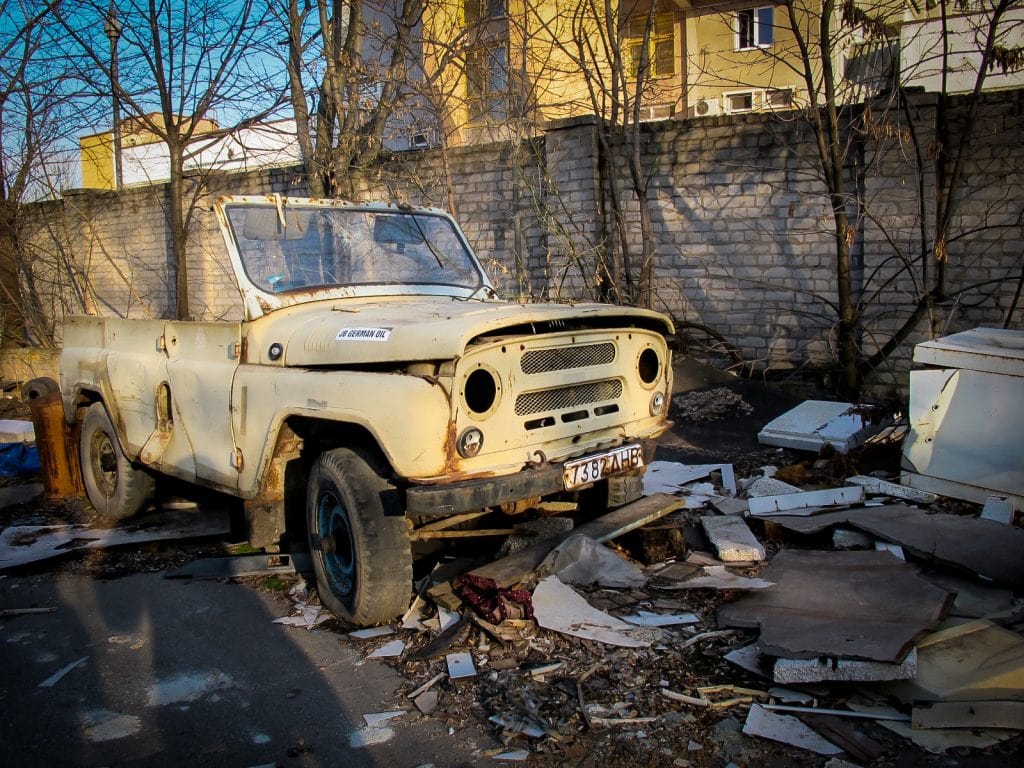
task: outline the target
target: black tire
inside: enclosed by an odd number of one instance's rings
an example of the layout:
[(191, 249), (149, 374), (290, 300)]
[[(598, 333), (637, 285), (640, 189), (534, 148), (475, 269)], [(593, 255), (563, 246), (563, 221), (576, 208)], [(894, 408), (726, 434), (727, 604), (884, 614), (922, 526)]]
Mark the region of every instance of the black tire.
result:
[(341, 620), (360, 626), (369, 626), (388, 622), (405, 611), (409, 604), (412, 580), (412, 559), (407, 523), (395, 488), (365, 456), (350, 449), (340, 448), (323, 453), (311, 470), (306, 505), (311, 557), (322, 603)]
[(83, 421), (79, 444), (82, 477), (88, 498), (96, 510), (105, 517), (118, 520), (130, 518), (141, 510), (152, 495), (155, 487), (154, 479), (147, 471), (132, 465), (121, 449), (118, 438), (103, 403), (94, 403), (87, 410)]

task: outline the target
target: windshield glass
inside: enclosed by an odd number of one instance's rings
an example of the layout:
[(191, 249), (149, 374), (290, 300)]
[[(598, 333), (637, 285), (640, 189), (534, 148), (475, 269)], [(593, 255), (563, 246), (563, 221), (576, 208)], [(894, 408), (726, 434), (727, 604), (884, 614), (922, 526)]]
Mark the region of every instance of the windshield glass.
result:
[(251, 282), (263, 291), (274, 293), (342, 286), (416, 284), (477, 288), (483, 284), (483, 277), (456, 229), (447, 217), (427, 213), (322, 207), (306, 207), (250, 205), (234, 205), (227, 208), (227, 214), (246, 274)]

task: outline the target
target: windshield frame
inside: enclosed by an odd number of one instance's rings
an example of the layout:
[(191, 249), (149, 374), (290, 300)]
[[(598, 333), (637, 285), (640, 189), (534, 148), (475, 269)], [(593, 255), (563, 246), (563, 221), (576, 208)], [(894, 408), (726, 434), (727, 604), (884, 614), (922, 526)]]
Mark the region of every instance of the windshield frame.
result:
[[(226, 196), (219, 199), (215, 207), (238, 286), (242, 296), (246, 319), (254, 319), (281, 308), (314, 301), (395, 296), (434, 296), (465, 300), (494, 296), (493, 286), (460, 228), (451, 216), (438, 209), (379, 203), (354, 203), (337, 200), (318, 200), (270, 195), (266, 196)], [(295, 284), (283, 289), (273, 290), (268, 279), (256, 279), (249, 273), (253, 263), (245, 257), (240, 240), (257, 242), (257, 238), (244, 238), (244, 234), (235, 230), (239, 228), (238, 208), (266, 210), (264, 218), (274, 225), (279, 221), (285, 225), (278, 232), (287, 232), (288, 221), (298, 221), (298, 213), (344, 211), (356, 214), (417, 217), (415, 230), (424, 233), (418, 222), (436, 219), (461, 250), (462, 284), (447, 282), (363, 279), (357, 282), (339, 282), (319, 285)], [(417, 245), (423, 246), (439, 261), (439, 253), (425, 239)], [(290, 232), (282, 238), (279, 233), (271, 240), (292, 239)]]

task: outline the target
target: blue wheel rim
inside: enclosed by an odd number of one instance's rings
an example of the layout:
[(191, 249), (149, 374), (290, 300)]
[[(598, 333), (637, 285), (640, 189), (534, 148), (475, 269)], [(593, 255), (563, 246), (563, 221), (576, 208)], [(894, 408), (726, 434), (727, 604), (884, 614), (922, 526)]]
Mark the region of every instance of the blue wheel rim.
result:
[(335, 594), (341, 597), (349, 597), (353, 591), (355, 584), (355, 555), (349, 518), (344, 506), (335, 494), (329, 491), (322, 491), (318, 497), (316, 513), (317, 532), (320, 538), (320, 551), (323, 567), (328, 580)]

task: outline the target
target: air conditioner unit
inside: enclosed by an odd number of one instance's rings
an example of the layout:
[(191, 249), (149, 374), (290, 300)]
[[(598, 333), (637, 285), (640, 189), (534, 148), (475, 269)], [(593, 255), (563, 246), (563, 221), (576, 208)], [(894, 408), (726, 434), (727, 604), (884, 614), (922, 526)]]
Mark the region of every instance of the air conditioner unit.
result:
[(718, 116), (722, 114), (722, 107), (718, 98), (705, 98), (697, 101), (693, 108), (693, 113), (695, 117), (705, 117)]

